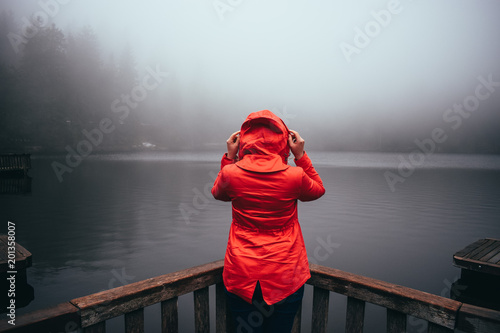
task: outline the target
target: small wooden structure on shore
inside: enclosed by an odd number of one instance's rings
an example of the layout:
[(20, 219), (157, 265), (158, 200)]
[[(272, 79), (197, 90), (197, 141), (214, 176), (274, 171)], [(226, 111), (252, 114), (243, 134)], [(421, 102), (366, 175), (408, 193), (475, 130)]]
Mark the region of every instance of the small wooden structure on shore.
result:
[(31, 177), (28, 176), (28, 171), (31, 167), (31, 159), (30, 154), (2, 154), (0, 157), (0, 194), (25, 194), (31, 192)]
[[(106, 320), (124, 315), (126, 333), (144, 332), (144, 308), (161, 302), (161, 332), (178, 332), (178, 296), (193, 292), (195, 333), (210, 332), (209, 287), (215, 284), (215, 324), (217, 333), (230, 332), (228, 312), (222, 279), (223, 259), (211, 263), (141, 281), (71, 300), (48, 309), (40, 310), (17, 317), (15, 326), (11, 326), (5, 321), (0, 321), (0, 332), (58, 332), (67, 330), (70, 324), (73, 331), (83, 327), (83, 333), (99, 333), (106, 332)], [(487, 333), (500, 332), (500, 312), (471, 305), (413, 289), (319, 265), (310, 264), (311, 277), (306, 283), (313, 286), (312, 327), (308, 332), (323, 333), (327, 330), (329, 299), (331, 292), (347, 296), (346, 322), (345, 333), (363, 333), (365, 306), (366, 301), (387, 308), (387, 332), (394, 333), (406, 332), (407, 320), (408, 315), (424, 319), (428, 324), (427, 333), (452, 333), (456, 329), (468, 333), (478, 332)], [(297, 333), (301, 331), (301, 320), (302, 308), (296, 315), (293, 332)]]
[(31, 161), (30, 154), (2, 154), (0, 157), (0, 172), (17, 172), (22, 171), (26, 176), (28, 171), (31, 167)]

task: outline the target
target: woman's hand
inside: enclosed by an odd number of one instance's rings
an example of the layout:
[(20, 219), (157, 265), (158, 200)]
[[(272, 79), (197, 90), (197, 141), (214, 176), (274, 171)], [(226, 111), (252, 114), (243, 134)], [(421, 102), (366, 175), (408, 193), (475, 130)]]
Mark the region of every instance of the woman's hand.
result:
[(293, 154), (296, 160), (300, 159), (304, 154), (304, 149), (305, 143), (304, 138), (300, 137), (299, 133), (291, 129), (289, 135), (288, 139), (288, 143)]
[(226, 142), (227, 144), (227, 157), (230, 159), (235, 159), (238, 152), (239, 146), (240, 135), (240, 131), (237, 131), (232, 134)]

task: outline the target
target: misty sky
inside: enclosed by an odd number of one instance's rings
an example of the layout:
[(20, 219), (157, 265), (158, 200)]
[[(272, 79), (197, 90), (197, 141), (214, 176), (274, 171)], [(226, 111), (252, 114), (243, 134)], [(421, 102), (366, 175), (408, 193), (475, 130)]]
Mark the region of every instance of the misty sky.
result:
[[(355, 131), (366, 124), (381, 124), (405, 128), (417, 125), (430, 128), (442, 125), (444, 111), (475, 92), (479, 76), (492, 75), (493, 81), (500, 81), (500, 2), (496, 0), (473, 1), (469, 0), (334, 1), (258, 0), (251, 1), (151, 0), (144, 1), (94, 0), (58, 0), (63, 2), (55, 12), (53, 20), (61, 30), (78, 32), (84, 25), (90, 25), (98, 35), (102, 54), (118, 56), (128, 42), (132, 48), (140, 74), (148, 66), (158, 66), (172, 74), (171, 78), (181, 88), (174, 93), (181, 94), (183, 102), (180, 112), (186, 112), (201, 105), (216, 118), (229, 117), (224, 121), (238, 127), (248, 113), (264, 109), (278, 110), (293, 127), (300, 129), (301, 125), (311, 131), (315, 124), (329, 122), (334, 130), (346, 125)], [(489, 117), (498, 124), (500, 109), (500, 87), (481, 103), (474, 117)], [(8, 1), (0, 2), (0, 9), (12, 9), (17, 20), (43, 9), (38, 1)], [(365, 32), (366, 27), (372, 27), (370, 40), (348, 56), (345, 52), (345, 46), (356, 47), (357, 28)], [(49, 5), (57, 0), (40, 0)]]

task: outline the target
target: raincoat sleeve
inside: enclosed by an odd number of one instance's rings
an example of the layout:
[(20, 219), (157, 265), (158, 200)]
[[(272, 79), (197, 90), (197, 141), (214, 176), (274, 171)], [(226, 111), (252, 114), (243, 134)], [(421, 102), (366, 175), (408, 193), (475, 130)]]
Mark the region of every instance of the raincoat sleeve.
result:
[(319, 198), (325, 193), (325, 189), (323, 185), (322, 181), (319, 175), (314, 168), (311, 161), (306, 152), (305, 151), (303, 157), (298, 160), (294, 160), (296, 165), (303, 169), (301, 189), (300, 190), (298, 199), (302, 201), (311, 201)]
[(227, 153), (224, 153), (224, 154), (221, 160), (221, 169), (220, 167), (221, 171), (226, 165), (233, 164), (238, 160), (234, 159), (231, 159), (227, 157)]
[(227, 154), (224, 154), (221, 160), (221, 169), (216, 179), (212, 188), (211, 192), (215, 199), (223, 201), (232, 201), (227, 190), (228, 184), (228, 180), (227, 175), (222, 171), (226, 165), (234, 164), (236, 160), (230, 159), (227, 156)]

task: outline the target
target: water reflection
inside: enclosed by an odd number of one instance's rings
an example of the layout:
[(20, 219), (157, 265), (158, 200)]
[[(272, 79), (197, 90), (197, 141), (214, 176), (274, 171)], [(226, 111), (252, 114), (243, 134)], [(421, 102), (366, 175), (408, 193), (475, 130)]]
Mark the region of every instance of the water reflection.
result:
[(26, 195), (31, 193), (32, 178), (22, 173), (0, 172), (0, 194), (5, 195)]

